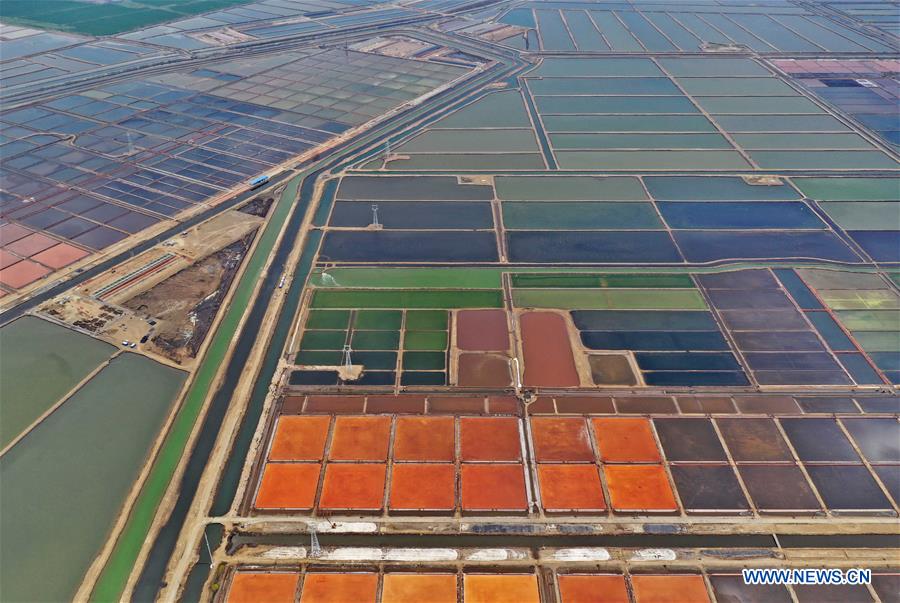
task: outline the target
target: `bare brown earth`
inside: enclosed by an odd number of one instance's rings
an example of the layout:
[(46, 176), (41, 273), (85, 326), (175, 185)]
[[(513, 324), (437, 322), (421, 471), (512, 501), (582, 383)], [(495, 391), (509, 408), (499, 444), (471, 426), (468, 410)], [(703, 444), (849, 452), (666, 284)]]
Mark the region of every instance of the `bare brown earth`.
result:
[(126, 301), (122, 305), (147, 318), (157, 321), (156, 330), (148, 345), (150, 350), (171, 359), (179, 364), (195, 357), (242, 261), (253, 239), (254, 232), (187, 267), (148, 290)]

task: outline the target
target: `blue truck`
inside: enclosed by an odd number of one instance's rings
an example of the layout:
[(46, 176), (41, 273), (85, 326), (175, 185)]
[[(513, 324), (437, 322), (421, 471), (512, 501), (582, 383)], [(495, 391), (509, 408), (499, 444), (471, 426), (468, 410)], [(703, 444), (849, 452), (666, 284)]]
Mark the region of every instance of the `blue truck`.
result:
[(249, 181), (248, 184), (252, 189), (258, 188), (269, 181), (269, 175), (262, 175), (254, 178)]

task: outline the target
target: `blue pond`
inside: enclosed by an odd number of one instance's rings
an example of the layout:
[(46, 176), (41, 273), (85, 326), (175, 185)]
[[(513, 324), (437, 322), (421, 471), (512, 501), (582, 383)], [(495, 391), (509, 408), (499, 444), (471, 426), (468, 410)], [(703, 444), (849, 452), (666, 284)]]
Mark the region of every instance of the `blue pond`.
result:
[(713, 331), (718, 328), (715, 321), (710, 312), (706, 311), (655, 311), (623, 310), (619, 311), (607, 310), (578, 310), (571, 312), (576, 327), (581, 331), (651, 331), (655, 330), (692, 331)]
[[(808, 258), (853, 263), (860, 263), (861, 259), (831, 232), (786, 231), (778, 232), (714, 231), (678, 231), (673, 234), (688, 262), (709, 262), (726, 259), (757, 259)], [(894, 257), (900, 256), (900, 247), (893, 250)], [(887, 253), (886, 249), (877, 245), (872, 245)]]
[(586, 348), (600, 350), (635, 350), (658, 351), (712, 351), (729, 350), (729, 346), (720, 332), (716, 331), (689, 331), (685, 332), (663, 331), (618, 331), (614, 332), (586, 331), (581, 333), (582, 341)]
[(630, 263), (664, 263), (683, 262), (668, 233), (660, 231), (552, 231), (521, 231), (506, 233), (510, 259), (517, 262), (559, 262), (600, 263), (607, 262)]
[(688, 176), (684, 177), (662, 176), (650, 176), (643, 179), (652, 197), (659, 200), (672, 200), (695, 201), (707, 200), (716, 201), (739, 200), (791, 200), (801, 198), (796, 190), (787, 185), (765, 186), (747, 184), (741, 177), (726, 177)]
[[(377, 215), (380, 224), (387, 229), (493, 229), (491, 203), (463, 202), (380, 201), (377, 205)], [(365, 227), (373, 222), (373, 204), (366, 202), (346, 202), (342, 201), (335, 204), (330, 221), (330, 226), (343, 227)]]
[(853, 231), (848, 233), (864, 250), (868, 254), (877, 262), (888, 262), (895, 263), (900, 262), (900, 231)]
[(762, 202), (658, 202), (657, 205), (664, 219), (672, 229), (681, 229), (826, 229), (826, 226), (804, 202)]
[(332, 261), (376, 262), (383, 261), (406, 262), (492, 262), (499, 260), (494, 232), (451, 232), (429, 231), (417, 232), (377, 231), (332, 231), (327, 233), (322, 244), (321, 255)]

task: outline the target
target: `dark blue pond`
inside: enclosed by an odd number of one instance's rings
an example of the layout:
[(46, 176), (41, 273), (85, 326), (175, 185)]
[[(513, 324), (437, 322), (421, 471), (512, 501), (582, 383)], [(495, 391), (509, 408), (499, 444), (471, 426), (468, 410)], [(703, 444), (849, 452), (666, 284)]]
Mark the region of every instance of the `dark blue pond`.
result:
[(721, 370), (740, 371), (741, 367), (732, 353), (652, 353), (642, 352), (634, 355), (640, 368), (647, 371), (659, 370), (663, 371), (684, 370), (707, 370), (714, 371)]
[(855, 346), (847, 336), (843, 330), (831, 316), (826, 312), (807, 312), (806, 316), (826, 342), (831, 349), (836, 351), (849, 350), (856, 350)]
[(667, 331), (624, 331), (612, 332), (586, 331), (581, 333), (582, 342), (588, 349), (605, 350), (689, 351), (693, 350), (710, 351), (729, 350), (729, 346), (720, 332), (716, 331), (675, 332)]
[(668, 233), (660, 231), (646, 231), (642, 232), (630, 231), (520, 231), (506, 233), (510, 259), (516, 262), (521, 262), (640, 263), (666, 263), (683, 262)]
[[(708, 262), (726, 259), (754, 259), (809, 258), (854, 263), (862, 261), (846, 245), (831, 232), (790, 231), (784, 232), (678, 231), (673, 235), (689, 262)], [(894, 262), (900, 260), (900, 249), (893, 249)]]
[(778, 289), (778, 283), (770, 272), (766, 269), (749, 269), (736, 271), (697, 275), (696, 277), (703, 287), (709, 289)]
[(745, 352), (744, 357), (751, 369), (755, 371), (766, 370), (831, 370), (840, 371), (840, 368), (831, 355), (824, 351), (813, 353), (809, 352), (793, 353), (753, 352), (749, 353)]
[(817, 336), (811, 331), (748, 331), (731, 333), (737, 345), (741, 350), (756, 351), (803, 351), (807, 352), (824, 350), (824, 347)]
[(616, 331), (620, 330), (633, 331), (670, 330), (677, 331), (712, 331), (718, 328), (710, 312), (706, 311), (642, 311), (626, 310), (622, 311), (602, 310), (579, 310), (571, 312), (576, 327), (581, 331)]
[[(405, 201), (378, 201), (377, 206), (377, 215), (379, 223), (386, 229), (493, 229), (493, 217), (490, 203), (463, 202)], [(373, 214), (372, 203), (364, 202), (348, 202), (342, 201), (335, 204), (329, 222), (331, 226), (342, 227), (365, 227), (373, 223)]]
[(332, 261), (377, 262), (381, 261), (396, 262), (489, 262), (498, 260), (495, 238), (493, 232), (443, 232), (433, 231), (427, 232), (365, 231), (341, 232), (330, 231), (325, 236), (320, 255)]
[(493, 196), (493, 187), (486, 185), (460, 185), (455, 176), (394, 176), (390, 177), (372, 176), (349, 176), (342, 179), (337, 195), (338, 199), (387, 200), (491, 200)]
[(847, 233), (876, 261), (881, 262), (900, 262), (900, 231), (851, 231)]
[(883, 384), (882, 380), (867, 361), (862, 354), (854, 353), (849, 354), (842, 354), (838, 356), (841, 363), (856, 383), (866, 385)]
[(715, 289), (706, 291), (712, 305), (719, 309), (795, 309), (790, 300), (781, 290), (753, 289)]
[(724, 323), (730, 330), (755, 330), (778, 329), (803, 330), (808, 328), (801, 313), (794, 309), (764, 310), (749, 310), (724, 310), (720, 314)]
[(792, 269), (777, 269), (775, 272), (781, 282), (802, 309), (822, 309), (822, 305), (808, 287)]
[(769, 228), (790, 229), (824, 229), (827, 227), (804, 202), (658, 202), (657, 205), (664, 219), (672, 229), (765, 229)]
[(740, 177), (717, 177), (695, 176), (678, 177), (668, 176), (650, 176), (643, 179), (653, 199), (693, 201), (708, 200), (716, 201), (739, 200), (786, 200), (799, 199), (800, 195), (791, 187), (787, 185), (767, 186), (749, 185)]
[(745, 386), (750, 383), (742, 372), (714, 371), (708, 372), (696, 371), (694, 372), (648, 372), (643, 375), (645, 383), (651, 386)]

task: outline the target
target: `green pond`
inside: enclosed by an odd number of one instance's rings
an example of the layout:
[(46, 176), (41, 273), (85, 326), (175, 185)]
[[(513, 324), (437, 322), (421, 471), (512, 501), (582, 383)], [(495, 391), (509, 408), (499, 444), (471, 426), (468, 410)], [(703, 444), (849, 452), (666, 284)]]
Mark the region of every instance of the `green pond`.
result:
[(502, 207), (504, 226), (508, 229), (564, 230), (591, 229), (660, 229), (664, 228), (652, 203), (580, 202), (503, 202)]
[(787, 83), (773, 77), (747, 77), (745, 78), (677, 78), (677, 81), (688, 94), (697, 95), (723, 95), (727, 96), (742, 95), (758, 96), (777, 95), (788, 96), (796, 93)]
[(551, 289), (547, 290), (535, 289), (517, 289), (513, 291), (513, 303), (518, 307), (573, 309), (615, 309), (622, 310), (673, 309), (700, 310), (708, 308), (701, 294), (695, 290), (648, 290), (625, 289), (618, 290), (610, 289)]
[(38, 426), (0, 458), (0, 508), (0, 534), (0, 601), (71, 601), (85, 572), (102, 547), (163, 423), (185, 379), (184, 373), (130, 352), (116, 358)]
[(851, 133), (744, 133), (732, 135), (733, 139), (744, 149), (779, 149), (793, 149), (797, 150), (818, 149), (874, 149), (873, 145), (857, 134)]
[(100, 365), (117, 351), (114, 346), (75, 331), (32, 316), (25, 316), (0, 328), (0, 352), (4, 356), (0, 366), (0, 448), (4, 447)]
[(759, 64), (749, 59), (737, 58), (726, 58), (659, 58), (660, 65), (670, 74), (677, 77), (701, 76), (700, 77), (714, 76), (731, 78), (741, 76), (770, 76), (770, 72)]
[(838, 178), (797, 178), (793, 180), (794, 184), (808, 197), (818, 200), (831, 201), (855, 201), (900, 200), (900, 189), (895, 178), (875, 178), (842, 177)]
[(474, 268), (470, 269), (464, 268), (332, 268), (326, 273), (318, 272), (310, 275), (310, 283), (315, 287), (367, 288), (403, 289), (430, 288), (459, 288), (492, 289), (501, 287), (500, 271)]
[(847, 230), (897, 230), (900, 219), (900, 202), (893, 201), (875, 202), (857, 202), (823, 202), (819, 204), (838, 225)]
[(705, 117), (700, 115), (546, 115), (541, 118), (545, 128), (549, 132), (589, 133), (598, 132), (716, 132), (715, 126)]
[(458, 130), (430, 130), (399, 147), (396, 151), (401, 154), (407, 153), (456, 152), (504, 152), (539, 151), (534, 133), (531, 129), (460, 129)]
[(316, 308), (430, 308), (437, 309), (502, 307), (502, 292), (498, 290), (379, 290), (317, 289), (313, 295), (312, 306)]
[(632, 177), (551, 176), (550, 176), (497, 176), (494, 180), (498, 198), (506, 200), (614, 200), (619, 201), (646, 200), (647, 196), (639, 180)]
[(708, 112), (712, 114), (819, 114), (825, 112), (810, 100), (798, 95), (777, 97), (773, 96), (761, 97), (744, 96), (740, 97), (716, 96), (694, 97), (697, 102)]
[(850, 132), (849, 128), (831, 115), (718, 115), (714, 118), (727, 132)]
[(717, 169), (746, 169), (750, 167), (737, 151), (700, 151), (683, 150), (679, 151), (556, 151), (555, 156), (562, 169), (573, 169), (650, 170), (671, 170), (675, 169), (690, 170)]
[(751, 151), (749, 156), (763, 169), (809, 169), (813, 170), (830, 169), (896, 169), (900, 166), (894, 159), (879, 151)]
[(527, 274), (513, 274), (511, 278), (513, 288), (520, 288), (679, 288), (694, 289), (695, 285), (690, 275), (672, 274), (566, 274), (541, 273)]
[[(542, 155), (535, 153), (462, 153), (458, 154), (410, 154), (408, 159), (400, 159), (392, 161), (388, 164), (388, 169), (399, 170), (439, 170), (443, 171), (460, 170), (491, 170), (502, 169), (525, 170), (542, 169), (546, 167)], [(365, 165), (365, 169), (377, 169), (381, 167), (381, 159)]]
[(858, 331), (895, 331), (900, 330), (900, 316), (896, 311), (890, 310), (848, 310), (844, 311), (836, 311), (841, 323), (855, 334)]
[(712, 133), (682, 134), (605, 134), (567, 133), (565, 134), (551, 134), (550, 139), (555, 149), (707, 149), (733, 149), (732, 145), (721, 135)]
[(579, 58), (575, 59), (545, 58), (539, 67), (528, 73), (528, 77), (593, 76), (659, 76), (663, 74), (651, 60), (643, 58)]
[(845, 289), (849, 290), (872, 289), (887, 289), (888, 285), (878, 274), (867, 272), (855, 272), (835, 270), (815, 269), (799, 269), (797, 272), (807, 284), (816, 289)]
[(530, 127), (530, 121), (521, 95), (518, 90), (509, 90), (490, 94), (462, 108), (433, 124), (432, 128), (465, 128), (494, 127), (498, 128), (509, 127)]

